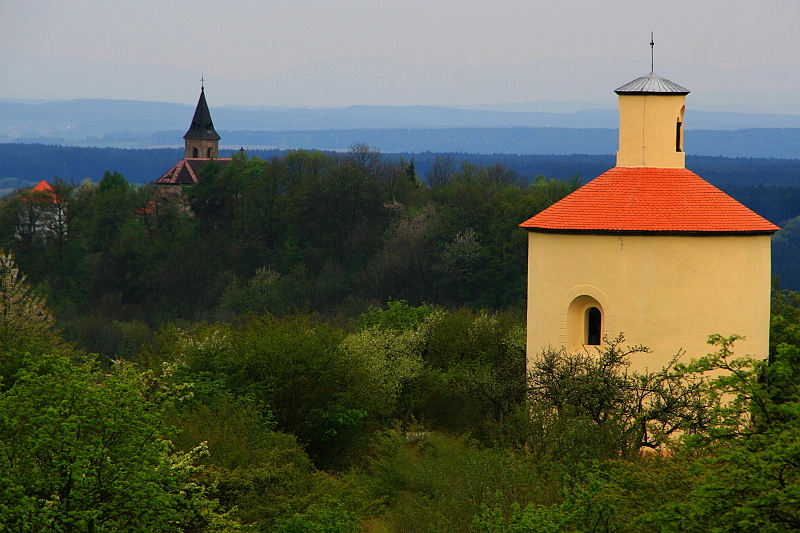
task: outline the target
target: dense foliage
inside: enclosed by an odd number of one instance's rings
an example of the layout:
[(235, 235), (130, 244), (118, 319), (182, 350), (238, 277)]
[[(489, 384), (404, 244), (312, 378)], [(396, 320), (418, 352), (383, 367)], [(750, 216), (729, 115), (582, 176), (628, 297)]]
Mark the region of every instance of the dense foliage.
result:
[[(481, 169), (488, 181), (500, 182), (502, 188), (513, 183), (523, 190), (513, 198), (505, 191), (504, 204), (529, 201), (532, 190), (528, 188), (540, 174), (566, 182), (576, 175), (587, 181), (613, 166), (613, 155), (561, 155), (442, 153), (376, 153), (379, 165), (371, 165), (368, 178), (373, 181), (393, 177), (389, 182), (404, 184), (396, 179), (413, 162), (413, 173), (418, 185), (415, 195), (408, 189), (394, 190), (392, 184), (386, 184), (393, 199), (403, 206), (406, 216), (430, 203), (439, 209), (459, 200), (454, 189), (434, 195), (443, 178), (463, 173), (463, 166)], [(130, 182), (150, 182), (171, 166), (182, 155), (178, 149), (129, 150), (17, 144), (0, 144), (0, 194), (36, 184), (42, 176), (50, 181), (55, 174), (68, 180), (97, 179), (106, 168), (119, 169)], [(800, 191), (795, 182), (800, 160), (784, 159), (731, 158), (688, 155), (687, 167), (782, 228), (800, 214)], [(347, 181), (326, 180), (328, 176), (347, 159), (342, 153), (310, 151), (255, 150), (274, 177), (272, 186), (278, 188), (268, 196), (280, 200), (271, 205), (272, 241), (286, 249), (279, 253), (300, 252), (288, 230), (299, 215), (326, 215), (332, 205), (319, 205), (309, 212), (289, 210), (313, 200), (312, 195), (297, 203), (294, 196), (310, 192), (296, 182), (309, 176), (328, 183), (315, 193), (325, 195), (329, 190), (348, 185)], [(773, 267), (782, 287), (800, 291), (800, 271), (792, 256), (800, 238), (788, 229), (776, 243)], [(441, 219), (447, 213), (437, 209), (433, 222), (444, 220), (424, 236), (440, 250), (466, 227), (453, 219)], [(471, 228), (479, 238), (493, 224), (497, 230), (506, 222), (510, 228), (536, 212), (512, 210), (510, 214), (521, 218), (495, 221), (486, 218), (496, 213), (480, 208), (475, 214), (482, 226)], [(385, 197), (365, 191), (367, 202), (379, 202), (384, 216), (368, 219), (368, 223), (387, 224), (386, 218), (396, 221), (395, 228), (404, 224), (384, 209)], [(497, 258), (489, 246), (504, 245), (498, 238), (479, 242), (484, 257), (492, 257), (495, 264), (509, 258), (503, 253)], [(14, 247), (11, 215), (0, 229), (0, 246)], [(251, 196), (260, 187), (250, 171), (249, 186), (244, 190), (251, 202), (260, 200), (263, 190)], [(473, 194), (489, 205), (501, 190), (483, 188)], [(260, 257), (255, 260), (284, 275), (290, 263), (275, 267), (273, 250), (270, 258)], [(41, 274), (18, 253), (26, 271), (37, 284)], [(70, 198), (70, 216), (81, 218), (75, 198)], [(388, 234), (378, 244), (362, 238), (361, 243), (374, 247), (387, 245)], [(480, 304), (503, 305), (496, 299), (482, 300)], [(173, 258), (163, 255), (149, 258), (151, 262)], [(185, 238), (203, 238), (202, 234), (189, 232)], [(239, 283), (254, 273), (237, 274)], [(521, 263), (512, 260), (508, 268), (522, 268)], [(504, 180), (502, 173), (515, 176), (510, 182)], [(303, 259), (295, 256), (290, 265), (295, 266)], [(518, 245), (518, 241), (507, 241), (509, 248)], [(296, 231), (312, 229), (307, 226), (297, 226)], [(302, 166), (310, 166), (304, 178)], [(256, 226), (250, 229), (259, 232), (265, 228)], [(394, 239), (394, 247), (401, 244), (401, 239)], [(70, 232), (80, 230), (70, 223)], [(161, 237), (161, 244), (168, 245), (167, 238)], [(411, 298), (407, 293), (394, 297)], [(0, 209), (9, 209), (4, 202)], [(345, 187), (340, 193), (349, 194)], [(151, 245), (140, 239), (141, 244)]]
[[(800, 409), (800, 347), (796, 344), (800, 323), (797, 294), (776, 294), (770, 363), (733, 355), (734, 338), (711, 337), (713, 354), (643, 375), (627, 371), (628, 361), (646, 348), (626, 346), (620, 337), (592, 355), (548, 351), (533, 357), (525, 373), (524, 330), (514, 315), (409, 305), (398, 301), (372, 308), (344, 327), (305, 315), (254, 314), (235, 323), (199, 323), (182, 327), (165, 325), (126, 362), (116, 359), (101, 366), (46, 327), (30, 329), (0, 349), (0, 518), (5, 526), (17, 531), (172, 531), (391, 532), (692, 531), (790, 531), (798, 528), (800, 469), (796, 439)], [(32, 293), (9, 254), (3, 253), (0, 291), (10, 294), (4, 316), (50, 316), (41, 298)]]
[(132, 185), (118, 172), (106, 172), (99, 184), (54, 182), (55, 197), (24, 191), (0, 199), (0, 246), (12, 251), (33, 284), (46, 295), (68, 338), (103, 356), (131, 355), (135, 342), (166, 321), (223, 318), (266, 310), (278, 317), (304, 310), (346, 320), (385, 300), (522, 310), (525, 290), (525, 233), (516, 225), (575, 189), (579, 184), (577, 177), (568, 182), (536, 177), (531, 182), (498, 163), (486, 168), (440, 156), (428, 178), (436, 182), (429, 187), (421, 182), (413, 161), (392, 160), (364, 145), (357, 145), (344, 155), (299, 151), (266, 161), (238, 154), (225, 167), (212, 162), (203, 169), (201, 182), (167, 199), (151, 186)]

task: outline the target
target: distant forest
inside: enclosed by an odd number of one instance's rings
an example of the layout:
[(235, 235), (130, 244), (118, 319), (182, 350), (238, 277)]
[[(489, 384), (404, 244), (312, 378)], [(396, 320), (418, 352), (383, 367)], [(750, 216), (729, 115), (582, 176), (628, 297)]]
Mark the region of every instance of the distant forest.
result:
[[(114, 148), (94, 148), (39, 144), (0, 143), (0, 179), (17, 178), (31, 183), (57, 176), (67, 181), (81, 181), (87, 178), (97, 183), (106, 170), (119, 171), (132, 183), (146, 183), (155, 180), (183, 156), (183, 149), (175, 148), (130, 149)], [(541, 175), (557, 179), (570, 178), (578, 173), (585, 182), (614, 166), (614, 156), (611, 152), (602, 155), (572, 154), (469, 153), (449, 150), (413, 152), (404, 151), (392, 153), (382, 146), (371, 146), (389, 159), (413, 159), (420, 175), (426, 175), (437, 154), (449, 154), (458, 162), (464, 161), (483, 166), (499, 163), (514, 170), (525, 178)], [(708, 181), (718, 186), (782, 185), (795, 186), (800, 172), (800, 159), (786, 159), (743, 157), (702, 156), (687, 154), (687, 166)], [(291, 150), (269, 150), (247, 149), (248, 155), (266, 159), (284, 155)], [(222, 149), (221, 156), (228, 157), (235, 151)], [(355, 142), (343, 146), (343, 151), (349, 149)]]
[[(230, 212), (199, 228), (220, 225), (234, 232), (219, 241), (239, 253), (252, 245), (253, 257), (230, 259), (243, 269), (230, 275), (246, 281), (262, 266), (295, 276), (301, 264), (306, 274), (297, 276), (298, 283), (308, 285), (307, 273), (331, 275), (324, 267), (343, 252), (337, 243), (356, 237), (343, 235), (318, 244), (315, 240), (328, 231), (327, 227), (349, 203), (364, 201), (350, 208), (349, 221), (371, 237), (360, 236), (354, 255), (363, 258), (358, 265), (344, 264), (337, 266), (349, 275), (351, 285), (332, 291), (340, 296), (362, 291), (376, 280), (363, 277), (371, 269), (382, 270), (380, 252), (392, 239), (389, 206), (401, 200), (409, 211), (405, 224), (419, 216), (431, 223), (430, 245), (440, 253), (472, 231), (489, 233), (475, 234), (488, 268), (474, 278), (475, 286), (459, 285), (471, 295), (464, 302), (499, 309), (518, 307), (523, 299), (525, 248), (517, 224), (614, 165), (612, 156), (586, 155), (565, 156), (449, 153), (387, 154), (360, 143), (343, 152), (305, 151), (258, 151), (232, 154), (239, 163), (219, 175), (208, 174), (208, 184), (193, 189), (195, 194), (205, 193), (209, 197), (192, 205), (198, 219), (182, 221), (191, 226), (204, 217), (202, 206)], [(0, 144), (0, 188), (19, 191), (45, 178), (64, 190), (63, 197), (90, 190), (111, 175), (124, 182), (128, 206), (118, 208), (115, 222), (107, 221), (99, 226), (122, 226), (153, 197), (152, 187), (138, 185), (152, 182), (182, 157), (182, 151), (174, 149), (142, 150), (82, 148), (38, 145)], [(769, 220), (784, 228), (775, 238), (774, 270), (784, 288), (800, 289), (800, 271), (796, 259), (800, 246), (800, 189), (791, 179), (800, 174), (800, 160), (757, 159), (689, 156), (687, 166)], [(380, 283), (365, 298), (380, 302), (394, 297), (418, 304), (427, 302), (443, 288), (432, 286), (420, 293), (388, 290)], [(17, 220), (10, 211), (27, 206), (7, 196), (5, 226), (0, 246), (13, 249), (19, 246)], [(64, 274), (63, 265), (48, 259), (33, 268), (31, 250), (19, 258), (34, 281), (43, 281), (54, 273)], [(263, 175), (273, 179), (270, 201), (253, 199), (244, 222), (238, 223), (243, 187), (262, 195)], [(424, 286), (420, 279), (439, 279), (436, 254), (428, 250), (423, 274), (412, 276), (416, 289)], [(212, 313), (225, 287), (217, 287), (217, 291), (184, 318)], [(252, 243), (232, 244), (243, 238), (234, 228), (237, 224), (250, 229), (263, 223)], [(124, 256), (111, 286), (117, 287), (133, 260)], [(335, 296), (310, 306), (317, 310), (334, 308), (341, 303)], [(191, 254), (197, 253), (196, 238), (209, 243), (210, 236), (196, 234), (187, 241)], [(518, 244), (512, 259), (501, 260), (499, 250), (507, 249), (513, 241)], [(273, 204), (274, 212), (266, 223), (260, 211)], [(98, 275), (108, 275), (111, 262), (103, 259)], [(69, 202), (75, 216), (82, 214), (78, 200)], [(68, 288), (54, 278), (47, 281), (51, 288)], [(181, 306), (174, 300), (163, 305), (173, 311)], [(167, 264), (183, 264), (186, 258), (167, 260)], [(86, 302), (75, 305), (100, 306), (100, 301)], [(234, 198), (231, 205), (222, 209), (226, 197)], [(145, 295), (139, 288), (131, 288), (131, 294)], [(171, 251), (178, 245), (161, 243)], [(216, 272), (210, 279), (225, 279)], [(514, 286), (513, 296), (503, 292)], [(450, 306), (456, 302), (433, 300)], [(436, 216), (423, 213), (435, 208)], [(154, 243), (140, 248), (154, 250)], [(219, 247), (210, 256), (219, 256)]]
[[(800, 270), (795, 259), (800, 252), (800, 224), (790, 224), (800, 213), (800, 159), (735, 158), (687, 155), (687, 167), (772, 222), (785, 229), (776, 236), (773, 256), (774, 270), (784, 288), (800, 289)], [(67, 183), (77, 184), (86, 179), (97, 183), (106, 171), (118, 172), (133, 184), (151, 183), (183, 157), (183, 150), (175, 148), (143, 149), (95, 148), (32, 144), (0, 144), (0, 195), (31, 186), (44, 178), (51, 182), (57, 177)], [(498, 165), (514, 172), (520, 185), (533, 184), (538, 177), (563, 181), (576, 180), (586, 183), (614, 165), (614, 155), (576, 155), (487, 154), (454, 152), (392, 153), (380, 152), (384, 164), (406, 164), (413, 162), (415, 173), (425, 185), (431, 186), (431, 176), (442, 171), (441, 164), (445, 162), (449, 172), (460, 171), (465, 164), (488, 168)], [(267, 161), (284, 158), (292, 150), (247, 150), (245, 155)], [(339, 152), (321, 152), (335, 159), (344, 157), (347, 151)], [(236, 150), (221, 150), (221, 157), (228, 157), (240, 151)]]
[[(79, 183), (85, 179), (98, 182), (106, 170), (120, 172), (130, 183), (147, 183), (155, 180), (183, 156), (183, 150), (175, 148), (141, 149), (94, 148), (33, 144), (0, 144), (0, 193), (32, 185), (43, 179), (52, 181), (56, 176), (67, 182)], [(774, 223), (781, 225), (800, 214), (800, 190), (797, 185), (800, 174), (800, 159), (735, 158), (687, 155), (687, 167)], [(484, 167), (499, 164), (516, 172), (524, 183), (530, 183), (537, 176), (563, 180), (578, 176), (584, 184), (614, 165), (614, 154), (600, 155), (573, 154), (569, 155), (487, 154), (454, 152), (390, 153), (383, 152), (383, 157), (390, 161), (413, 161), (417, 172), (424, 182), (438, 156), (449, 156), (456, 166), (464, 162)], [(247, 150), (247, 155), (266, 160), (286, 155), (290, 150)], [(222, 150), (221, 157), (229, 157), (234, 151)]]

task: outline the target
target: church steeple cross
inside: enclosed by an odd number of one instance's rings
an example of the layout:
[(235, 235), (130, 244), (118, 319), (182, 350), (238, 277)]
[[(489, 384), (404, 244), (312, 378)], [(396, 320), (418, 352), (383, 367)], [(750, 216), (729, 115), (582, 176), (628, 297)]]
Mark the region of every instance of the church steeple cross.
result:
[(654, 71), (654, 45), (653, 32), (651, 32), (651, 39), (650, 43), (651, 49), (651, 73), (655, 72)]

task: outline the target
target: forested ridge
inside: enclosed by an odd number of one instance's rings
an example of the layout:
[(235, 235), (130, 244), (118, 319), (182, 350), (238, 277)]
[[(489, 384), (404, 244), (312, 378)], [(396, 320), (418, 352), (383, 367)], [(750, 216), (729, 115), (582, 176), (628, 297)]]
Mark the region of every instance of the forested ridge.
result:
[[(794, 257), (800, 249), (800, 236), (792, 220), (800, 214), (800, 188), (796, 182), (800, 173), (800, 159), (729, 158), (687, 155), (687, 167), (780, 227), (788, 226), (774, 241), (773, 270), (784, 288), (800, 290), (800, 267)], [(42, 179), (53, 181), (56, 177), (68, 183), (79, 183), (86, 179), (97, 182), (105, 170), (111, 169), (122, 174), (131, 183), (148, 183), (158, 178), (182, 156), (183, 150), (171, 148), (139, 150), (19, 144), (0, 144), (0, 193), (32, 186)], [(537, 175), (565, 182), (575, 177), (585, 183), (612, 167), (614, 163), (613, 155), (558, 155), (447, 153), (379, 153), (383, 165), (402, 165), (414, 160), (415, 175), (426, 188), (431, 189), (433, 184), (427, 177), (441, 171), (442, 161), (447, 161), (448, 172), (454, 173), (463, 163), (486, 169), (499, 165), (517, 176), (518, 186), (530, 185)], [(292, 152), (279, 150), (254, 150), (247, 153), (267, 161), (280, 160)], [(295, 153), (325, 154), (335, 160), (342, 157), (343, 153), (299, 150)], [(227, 157), (236, 152), (222, 150), (221, 155)], [(527, 212), (519, 212), (522, 217), (529, 216)]]
[[(156, 179), (184, 155), (183, 147), (139, 149), (84, 147), (48, 144), (0, 143), (0, 180), (18, 179), (33, 183), (58, 176), (67, 181), (81, 181), (86, 178), (97, 181), (105, 170), (119, 171), (132, 183), (147, 183)], [(610, 146), (607, 153), (601, 155), (582, 152), (578, 146), (571, 145), (572, 154), (550, 153), (541, 147), (533, 146), (531, 150), (511, 153), (496, 150), (430, 149), (411, 151), (390, 151), (377, 142), (369, 144), (381, 148), (385, 159), (409, 159), (414, 157), (419, 175), (425, 176), (437, 155), (451, 155), (457, 162), (466, 161), (484, 167), (499, 163), (517, 172), (527, 180), (536, 175), (545, 175), (552, 178), (566, 179), (578, 173), (587, 181), (614, 166), (614, 147)], [(800, 158), (735, 157), (706, 156), (689, 153), (686, 166), (717, 186), (797, 186), (797, 177), (800, 170)], [(248, 149), (249, 154), (266, 160), (287, 155), (288, 149)], [(237, 139), (224, 139), (234, 146), (250, 146), (246, 138)], [(166, 146), (180, 138), (180, 133), (173, 132), (162, 141)], [(336, 145), (345, 150), (354, 143), (344, 139)], [(220, 157), (229, 157), (233, 150), (221, 149)]]
[(224, 168), (212, 162), (203, 169), (201, 183), (185, 189), (183, 201), (160, 201), (150, 185), (134, 185), (118, 172), (107, 172), (98, 183), (53, 181), (54, 194), (22, 190), (0, 199), (0, 398), (0, 522), (12, 531), (524, 532), (575, 531), (788, 531), (800, 528), (800, 455), (795, 444), (800, 418), (800, 296), (775, 291), (769, 365), (736, 353), (736, 338), (712, 335), (708, 354), (686, 354), (668, 368), (643, 376), (628, 371), (627, 361), (647, 350), (616, 338), (598, 353), (572, 354), (550, 351), (534, 355), (526, 374), (524, 318), (526, 235), (517, 225), (580, 186), (580, 180), (523, 175), (502, 164), (481, 165), (436, 155), (422, 178), (415, 158), (390, 158), (361, 144), (342, 154), (299, 150), (265, 160), (238, 153)]

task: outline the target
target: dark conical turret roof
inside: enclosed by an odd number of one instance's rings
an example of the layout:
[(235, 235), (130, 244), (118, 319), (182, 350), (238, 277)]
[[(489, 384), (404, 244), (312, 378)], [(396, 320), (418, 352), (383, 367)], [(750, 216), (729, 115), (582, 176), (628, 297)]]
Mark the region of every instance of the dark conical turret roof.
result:
[(614, 93), (621, 94), (661, 94), (684, 95), (689, 94), (689, 90), (671, 81), (661, 77), (651, 71), (649, 74), (638, 78), (616, 89)]
[(192, 122), (189, 129), (183, 137), (186, 140), (207, 140), (218, 141), (220, 137), (214, 128), (210, 113), (206, 101), (204, 93), (204, 88), (201, 87), (201, 93), (194, 115)]

